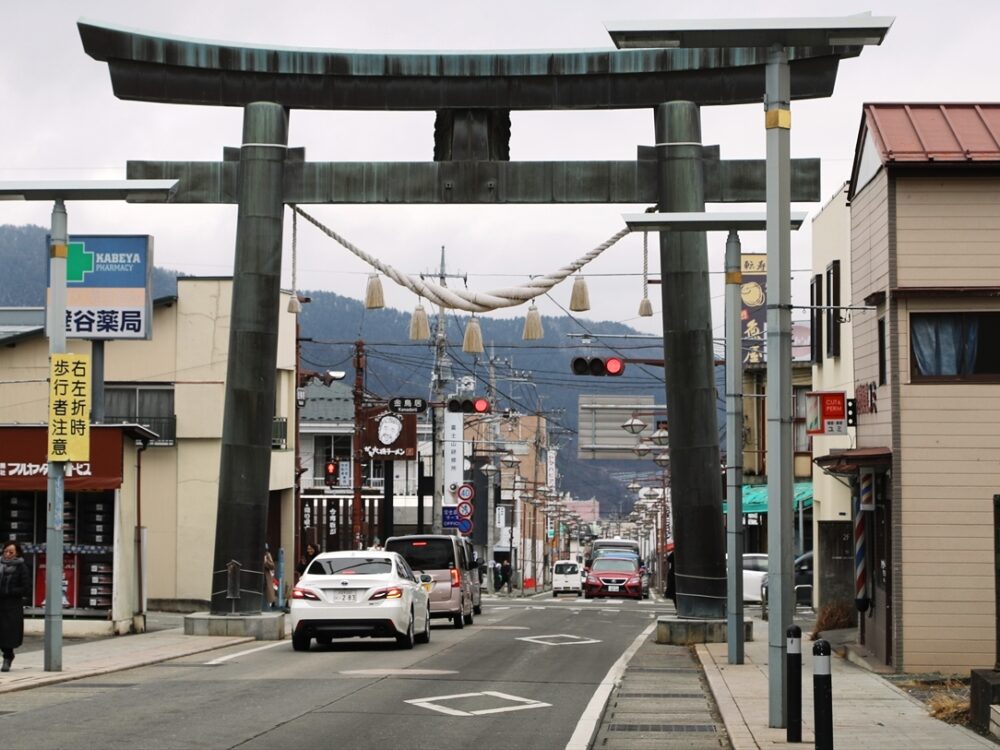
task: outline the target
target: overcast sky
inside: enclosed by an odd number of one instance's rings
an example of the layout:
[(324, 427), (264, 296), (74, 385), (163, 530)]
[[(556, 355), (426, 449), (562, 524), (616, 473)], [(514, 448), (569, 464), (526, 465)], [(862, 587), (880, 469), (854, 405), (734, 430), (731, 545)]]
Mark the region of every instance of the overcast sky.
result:
[[(619, 2), (541, 0), (392, 2), (335, 0), (286, 2), (178, 0), (154, 3), (131, 0), (37, 0), (0, 6), (0, 91), (2, 95), (0, 179), (124, 179), (126, 160), (220, 160), (223, 147), (239, 145), (242, 112), (234, 108), (181, 106), (120, 101), (113, 96), (106, 65), (84, 55), (76, 26), (79, 17), (161, 34), (261, 45), (366, 50), (468, 50), (613, 49), (603, 22), (623, 19), (742, 18), (758, 10), (770, 16), (834, 16), (866, 11), (897, 18), (884, 44), (842, 63), (833, 98), (793, 103), (792, 157), (821, 157), (823, 203), (849, 178), (863, 102), (997, 101), (995, 34), (1000, 25), (1000, 4), (991, 0), (895, 0), (876, 6), (866, 2), (774, 1), (766, 3), (670, 0)], [(444, 206), (314, 207), (309, 210), (354, 243), (408, 274), (437, 270), (441, 245), (446, 246), (449, 272), (468, 273), (468, 287), (485, 291), (552, 271), (595, 247), (623, 227), (620, 215), (646, 206)], [(236, 206), (151, 206), (77, 202), (68, 204), (70, 233), (152, 233), (157, 265), (197, 275), (230, 275), (234, 251)], [(292, 112), (289, 145), (305, 147), (309, 160), (432, 160), (434, 113)], [(651, 111), (513, 113), (510, 157), (514, 160), (633, 159), (637, 145), (654, 142)], [(592, 318), (623, 321), (649, 333), (660, 332), (658, 287), (651, 287), (655, 318), (636, 318), (641, 292), (641, 238), (633, 235), (588, 266)], [(369, 268), (309, 225), (299, 225), (299, 289), (324, 289), (361, 299)], [(723, 158), (764, 158), (765, 142), (760, 105), (703, 108), (703, 143), (720, 145)], [(810, 237), (808, 226), (793, 238), (794, 293), (798, 302), (807, 302)], [(51, 205), (0, 202), (0, 223), (49, 225)], [(388, 305), (409, 311), (416, 302), (414, 295), (385, 281)], [(709, 234), (711, 269), (721, 271), (725, 237)], [(290, 214), (286, 214), (283, 285), (291, 286)], [(744, 235), (744, 251), (765, 251), (763, 233)], [(721, 314), (722, 277), (713, 273), (713, 301)], [(569, 281), (551, 293), (561, 305), (569, 304)], [(543, 314), (562, 314), (550, 300), (538, 300)], [(793, 205), (814, 215), (822, 204)], [(659, 270), (654, 251), (650, 268)], [(722, 336), (720, 314), (715, 335)]]

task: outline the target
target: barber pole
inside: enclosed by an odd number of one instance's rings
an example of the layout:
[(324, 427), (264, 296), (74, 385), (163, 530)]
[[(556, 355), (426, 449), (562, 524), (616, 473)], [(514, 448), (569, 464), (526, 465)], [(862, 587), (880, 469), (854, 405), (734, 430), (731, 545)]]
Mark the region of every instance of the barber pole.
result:
[(855, 501), (854, 524), (855, 582), (856, 595), (855, 599), (856, 607), (860, 612), (864, 612), (868, 609), (869, 601), (867, 594), (865, 537), (865, 518), (863, 509), (874, 507), (874, 472), (868, 471), (860, 471), (859, 491)]

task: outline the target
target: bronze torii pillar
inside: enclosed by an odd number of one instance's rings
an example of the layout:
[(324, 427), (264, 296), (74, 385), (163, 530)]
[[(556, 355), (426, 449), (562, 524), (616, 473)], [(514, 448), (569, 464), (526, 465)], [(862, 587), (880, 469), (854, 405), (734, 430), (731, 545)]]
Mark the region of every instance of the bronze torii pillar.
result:
[[(211, 596), (212, 614), (261, 612), (261, 580), (255, 572), (261, 569), (266, 532), (272, 425), (275, 398), (283, 218), (283, 180), (289, 120), (286, 110), (276, 103), (256, 102), (245, 106), (237, 181), (238, 213), (231, 309), (231, 321), (220, 464), (217, 523)], [(234, 600), (227, 596), (227, 565), (234, 559), (245, 570), (240, 579), (241, 596)]]
[[(719, 619), (725, 617), (727, 587), (717, 419), (707, 245), (704, 231), (659, 232), (664, 359), (670, 439), (671, 495), (685, 511), (675, 514), (676, 609), (679, 616)], [(703, 212), (705, 207), (703, 146), (701, 142), (700, 110), (694, 102), (670, 102), (654, 109), (660, 212)]]

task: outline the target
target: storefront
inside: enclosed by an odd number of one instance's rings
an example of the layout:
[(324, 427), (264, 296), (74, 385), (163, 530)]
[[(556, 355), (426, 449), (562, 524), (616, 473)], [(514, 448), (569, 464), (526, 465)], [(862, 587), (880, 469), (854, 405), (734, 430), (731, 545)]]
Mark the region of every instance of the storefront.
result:
[[(156, 436), (144, 428), (133, 425), (92, 425), (90, 462), (66, 463), (63, 532), (63, 586), (64, 630), (66, 634), (124, 633), (144, 630), (144, 615), (141, 565), (142, 555), (138, 491), (141, 468), (142, 443)], [(26, 611), (28, 632), (42, 630), (46, 595), (47, 479), (46, 426), (0, 426), (0, 538), (19, 541), (34, 583)]]

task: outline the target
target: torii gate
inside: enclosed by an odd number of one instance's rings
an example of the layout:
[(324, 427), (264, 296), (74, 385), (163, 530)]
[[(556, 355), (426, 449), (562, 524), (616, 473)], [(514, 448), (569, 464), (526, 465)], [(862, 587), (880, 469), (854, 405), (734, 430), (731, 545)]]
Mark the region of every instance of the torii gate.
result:
[[(466, 204), (591, 203), (656, 204), (661, 212), (702, 212), (706, 202), (765, 202), (765, 163), (759, 160), (721, 161), (718, 147), (701, 145), (699, 106), (762, 102), (767, 48), (611, 50), (531, 53), (363, 52), (247, 47), (151, 35), (81, 20), (78, 24), (86, 53), (108, 64), (115, 95), (122, 99), (244, 108), (242, 147), (224, 149), (222, 162), (128, 162), (128, 178), (178, 178), (179, 186), (171, 203), (238, 203), (231, 334), (225, 398), (214, 571), (232, 560), (259, 560), (264, 543), (275, 376), (283, 212), (285, 204), (333, 203)], [(682, 616), (719, 619), (725, 615), (726, 577), (706, 242), (702, 231), (660, 234), (664, 349), (678, 569), (677, 611)], [(305, 161), (304, 149), (287, 147), (288, 117), (294, 109), (435, 110), (434, 162), (316, 163)], [(510, 111), (518, 110), (597, 109), (651, 108), (656, 145), (638, 148), (636, 161), (509, 162)], [(799, 47), (789, 51), (791, 99), (830, 97), (840, 58), (858, 56), (862, 45)], [(791, 201), (819, 201), (819, 159), (792, 162)], [(230, 606), (224, 591), (212, 597), (212, 613), (227, 614)], [(257, 602), (241, 599), (240, 614), (257, 614)]]

